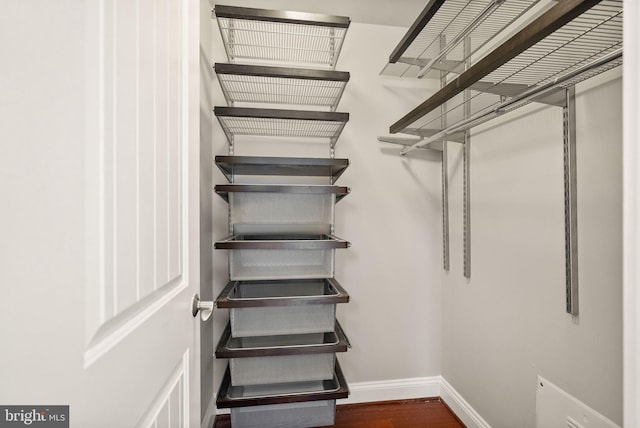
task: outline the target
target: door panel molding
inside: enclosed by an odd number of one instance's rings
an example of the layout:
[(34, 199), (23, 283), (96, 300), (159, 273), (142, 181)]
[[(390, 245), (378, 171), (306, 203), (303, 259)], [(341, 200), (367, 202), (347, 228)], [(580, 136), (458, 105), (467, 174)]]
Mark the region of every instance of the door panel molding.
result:
[(189, 389), (188, 385), (189, 373), (189, 351), (187, 350), (178, 364), (152, 402), (145, 414), (136, 427), (141, 428), (165, 427), (170, 428), (183, 428), (189, 426)]
[(174, 282), (167, 284), (161, 289), (157, 290), (145, 299), (135, 304), (122, 313), (102, 324), (88, 345), (84, 353), (84, 367), (88, 368), (111, 349), (159, 311), (189, 285), (181, 275)]
[(84, 365), (88, 367), (165, 305), (188, 285), (188, 245), (189, 137), (189, 52), (187, 42), (189, 38), (188, 4), (186, 0), (101, 0), (98, 5), (97, 52), (90, 55), (97, 60), (97, 77), (88, 91), (96, 96), (87, 105), (90, 113), (88, 139), (97, 146), (87, 150), (87, 210), (95, 219), (87, 228), (87, 276), (85, 307), (86, 324)]

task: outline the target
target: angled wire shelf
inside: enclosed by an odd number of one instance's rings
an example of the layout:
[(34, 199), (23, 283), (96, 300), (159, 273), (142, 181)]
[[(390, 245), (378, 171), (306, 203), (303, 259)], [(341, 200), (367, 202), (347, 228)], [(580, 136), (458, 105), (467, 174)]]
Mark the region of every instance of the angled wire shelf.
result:
[(346, 17), (287, 11), (280, 11), (216, 5), (214, 11), (223, 40), (229, 62), (272, 63), (304, 65), (308, 66), (334, 68), (342, 47), (343, 41), (351, 20)]
[[(440, 77), (440, 71), (460, 73), (464, 71), (465, 61), (480, 50), (491, 39), (521, 17), (541, 0), (431, 0), (389, 57), (389, 62), (381, 74), (389, 76), (404, 77), (424, 77), (431, 71), (437, 71), (429, 76)], [(469, 49), (465, 51), (462, 43), (466, 37), (470, 43)]]
[(410, 147), (417, 148), (467, 129), (534, 101), (565, 106), (564, 89), (612, 68), (622, 64), (622, 0), (570, 0), (557, 5), (547, 11), (416, 108), (389, 127), (391, 133), (400, 132), (426, 138)]
[(331, 70), (317, 70), (282, 67), (215, 63), (214, 68), (228, 104), (233, 106), (237, 103), (263, 103), (328, 107), (332, 112), (337, 107), (350, 76), (348, 72), (342, 72)]
[(348, 113), (290, 110), (248, 108), (232, 107), (215, 107), (214, 112), (230, 142), (237, 135), (289, 137), (301, 137), (324, 138), (336, 141), (350, 117)]

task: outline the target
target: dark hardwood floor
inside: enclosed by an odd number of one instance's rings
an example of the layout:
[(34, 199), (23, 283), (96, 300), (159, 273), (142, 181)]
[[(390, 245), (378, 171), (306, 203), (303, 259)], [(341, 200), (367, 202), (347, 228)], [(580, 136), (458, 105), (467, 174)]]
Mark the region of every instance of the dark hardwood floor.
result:
[[(464, 428), (464, 426), (445, 404), (438, 398), (424, 398), (420, 399), (390, 401), (369, 403), (338, 405), (337, 408), (334, 428), (431, 428)], [(219, 415), (214, 424), (214, 428), (231, 428), (229, 415)]]
[(459, 428), (464, 426), (445, 404), (438, 398), (427, 398), (423, 399), (356, 404), (337, 406), (335, 428), (412, 428), (417, 427), (452, 428)]

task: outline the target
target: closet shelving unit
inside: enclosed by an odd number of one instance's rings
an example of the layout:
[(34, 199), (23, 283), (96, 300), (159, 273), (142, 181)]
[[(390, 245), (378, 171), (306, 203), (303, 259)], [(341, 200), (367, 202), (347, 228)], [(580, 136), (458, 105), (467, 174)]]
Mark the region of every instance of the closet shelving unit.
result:
[(470, 1), (458, 0), (431, 0), (392, 54), (382, 74), (409, 77), (435, 76), (441, 80), (441, 89), (390, 126), (390, 134), (403, 133), (408, 137), (379, 137), (380, 141), (401, 144), (403, 155), (420, 148), (443, 150), (443, 218), (444, 266), (448, 270), (447, 141), (462, 142), (464, 146), (464, 245), (465, 276), (470, 277), (470, 194), (469, 161), (470, 129), (533, 101), (563, 108), (565, 187), (566, 283), (566, 305), (568, 314), (578, 314), (577, 239), (574, 85), (580, 82), (622, 64), (622, 0), (567, 0), (563, 1), (489, 0)]
[[(348, 113), (335, 112), (349, 78), (349, 73), (334, 70), (350, 20), (343, 17), (216, 5), (214, 10), (229, 62), (213, 65), (228, 106), (215, 107), (214, 112), (229, 142), (229, 155), (216, 156), (215, 162), (229, 183), (216, 185), (214, 191), (229, 204), (229, 236), (214, 243), (214, 247), (229, 252), (229, 282), (216, 300), (216, 307), (229, 309), (230, 321), (217, 346), (214, 356), (230, 360), (217, 397), (218, 408), (230, 408), (233, 427), (310, 427), (334, 424), (335, 400), (348, 397), (349, 390), (336, 356), (351, 346), (336, 317), (336, 305), (349, 302), (349, 295), (334, 277), (335, 250), (349, 247), (350, 243), (334, 235), (335, 204), (349, 194), (350, 188), (334, 184), (349, 165), (349, 160), (335, 158), (335, 145), (349, 117)], [(329, 158), (234, 156), (238, 136), (267, 137), (265, 145), (276, 137), (293, 140), (303, 146), (307, 138), (328, 142)]]

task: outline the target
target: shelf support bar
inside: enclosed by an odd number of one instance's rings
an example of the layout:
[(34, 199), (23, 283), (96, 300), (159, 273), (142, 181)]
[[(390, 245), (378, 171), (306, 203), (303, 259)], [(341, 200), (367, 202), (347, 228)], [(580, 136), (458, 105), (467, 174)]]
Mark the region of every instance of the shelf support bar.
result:
[(566, 312), (573, 315), (578, 315), (579, 311), (578, 294), (578, 240), (577, 217), (577, 185), (576, 162), (576, 123), (575, 100), (575, 85), (566, 89), (566, 105), (563, 109), (563, 132), (564, 162), (564, 203), (565, 237), (566, 289)]
[[(463, 173), (464, 177), (463, 190), (463, 261), (463, 272), (465, 278), (471, 278), (471, 212), (470, 193), (471, 189), (470, 166), (470, 159), (471, 155), (470, 150), (471, 138), (470, 131), (468, 128), (464, 134), (463, 165)], [(463, 91), (464, 105), (464, 118), (467, 119), (471, 116), (471, 91), (467, 89)], [(465, 68), (468, 69), (471, 65), (470, 60), (471, 44), (470, 37), (465, 37), (463, 47), (465, 59)]]
[(224, 96), (226, 102), (228, 106), (234, 106), (235, 103), (234, 102), (227, 89), (227, 86), (223, 84), (220, 85), (220, 86)]
[[(450, 268), (449, 230), (449, 222), (448, 181), (448, 152), (447, 139), (442, 139), (442, 161), (441, 165), (442, 183), (442, 207), (443, 249), (443, 269), (448, 272)], [(441, 128), (445, 130), (447, 126), (446, 113), (446, 102), (441, 107)], [(440, 87), (445, 87), (447, 73), (441, 70), (440, 75)], [(443, 50), (446, 45), (446, 35), (440, 34), (440, 49)]]
[(471, 209), (470, 194), (471, 190), (470, 165), (470, 156), (471, 158), (470, 148), (471, 138), (469, 129), (465, 133), (465, 139), (463, 149), (464, 186), (463, 193), (463, 235), (463, 249), (464, 253), (463, 258), (463, 269), (464, 277), (471, 278)]
[(336, 54), (335, 33), (335, 28), (331, 27), (329, 31), (329, 36), (330, 36), (329, 40), (330, 46), (330, 65), (332, 69), (335, 68), (336, 64)]
[(449, 194), (448, 185), (448, 151), (447, 140), (442, 140), (442, 164), (441, 168), (442, 178), (442, 194), (443, 240), (443, 268), (445, 271), (449, 271), (450, 265), (449, 233), (449, 211), (448, 192)]
[(235, 25), (233, 20), (230, 20), (229, 24), (228, 47), (227, 47), (225, 43), (225, 48), (227, 51), (227, 56), (232, 63), (235, 62)]
[(228, 152), (229, 156), (233, 156), (235, 151), (234, 138), (234, 137), (231, 133), (227, 133), (228, 145)]

